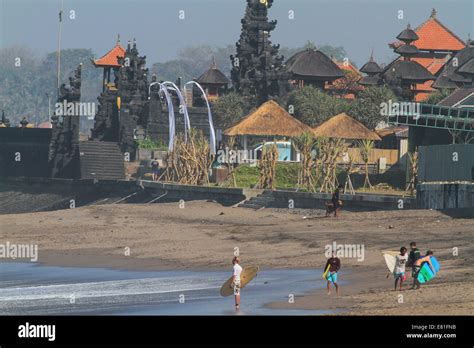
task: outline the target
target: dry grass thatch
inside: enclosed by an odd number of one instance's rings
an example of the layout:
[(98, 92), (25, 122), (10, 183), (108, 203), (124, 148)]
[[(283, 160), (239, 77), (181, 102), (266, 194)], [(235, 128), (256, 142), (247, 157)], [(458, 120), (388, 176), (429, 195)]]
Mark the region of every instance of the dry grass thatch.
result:
[(291, 116), (288, 112), (274, 101), (268, 101), (260, 106), (258, 109), (249, 115), (239, 123), (228, 129), (224, 133), (229, 136), (249, 135), (260, 136), (278, 136), (293, 137), (298, 136), (306, 132), (312, 133), (312, 129), (295, 118)]
[(345, 139), (368, 140), (378, 141), (382, 139), (374, 132), (370, 130), (358, 121), (349, 116), (345, 113), (341, 113), (331, 118), (314, 129), (314, 133), (319, 137), (323, 137)]

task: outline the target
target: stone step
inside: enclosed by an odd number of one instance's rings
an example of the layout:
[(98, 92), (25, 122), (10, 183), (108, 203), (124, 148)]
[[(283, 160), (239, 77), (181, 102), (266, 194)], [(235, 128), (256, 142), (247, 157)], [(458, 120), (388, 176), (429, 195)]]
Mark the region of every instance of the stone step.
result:
[(263, 206), (256, 204), (246, 203), (244, 203), (238, 206), (242, 208), (257, 209), (255, 210), (264, 208)]

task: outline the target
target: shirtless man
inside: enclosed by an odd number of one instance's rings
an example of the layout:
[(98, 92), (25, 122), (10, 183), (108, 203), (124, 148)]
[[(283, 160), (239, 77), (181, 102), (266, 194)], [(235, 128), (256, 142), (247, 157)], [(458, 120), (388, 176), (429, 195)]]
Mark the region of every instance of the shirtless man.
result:
[(414, 279), (412, 287), (410, 289), (418, 290), (420, 287), (420, 283), (417, 278), (420, 271), (423, 265), (427, 262), (434, 273), (434, 268), (431, 261), (431, 257), (434, 253), (430, 250), (428, 250), (425, 256), (421, 257), (417, 260), (415, 262), (413, 266), (414, 270), (414, 275), (413, 277)]

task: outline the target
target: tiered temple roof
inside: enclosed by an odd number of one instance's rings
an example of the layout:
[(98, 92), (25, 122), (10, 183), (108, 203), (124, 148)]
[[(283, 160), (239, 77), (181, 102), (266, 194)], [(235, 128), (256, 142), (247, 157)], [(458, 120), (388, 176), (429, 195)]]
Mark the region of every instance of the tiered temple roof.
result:
[[(465, 47), (465, 43), (454, 33), (439, 20), (435, 9), (433, 9), (430, 17), (416, 28), (414, 30), (419, 39), (412, 41), (412, 45), (418, 48), (419, 53), (410, 59), (418, 63), (430, 71), (433, 75), (437, 74), (446, 62), (446, 56), (457, 52)], [(430, 80), (416, 85), (416, 101), (423, 101), (433, 90), (433, 81)], [(388, 45), (395, 49), (403, 45), (403, 41), (397, 41)]]
[(433, 85), (436, 88), (453, 88), (465, 86), (472, 86), (474, 83), (474, 41), (469, 39), (465, 48), (460, 51), (446, 63), (442, 71), (440, 72), (438, 77)]

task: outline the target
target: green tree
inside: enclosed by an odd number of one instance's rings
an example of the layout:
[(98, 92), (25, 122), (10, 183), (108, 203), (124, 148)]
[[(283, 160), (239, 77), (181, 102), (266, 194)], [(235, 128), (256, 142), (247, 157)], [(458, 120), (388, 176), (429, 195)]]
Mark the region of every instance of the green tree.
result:
[(396, 96), (388, 87), (382, 86), (378, 86), (376, 87), (369, 87), (360, 92), (349, 108), (348, 115), (349, 115), (365, 125), (368, 129), (375, 129), (378, 124), (387, 120), (387, 116), (382, 114), (381, 109), (382, 103), (388, 103), (389, 100), (396, 101)]
[(452, 92), (451, 90), (447, 89), (439, 89), (441, 90), (436, 90), (436, 91), (430, 94), (429, 94), (428, 98), (424, 101), (424, 103), (429, 104), (437, 104), (444, 99), (449, 96)]
[(247, 113), (247, 109), (244, 102), (242, 97), (238, 93), (234, 92), (231, 92), (227, 94), (222, 96), (214, 102), (212, 103), (212, 107), (213, 113), (216, 117), (216, 122), (223, 130), (237, 123), (243, 119)]
[(312, 127), (317, 126), (331, 117), (340, 113), (345, 112), (349, 109), (349, 103), (345, 100), (325, 93), (319, 89), (312, 86), (304, 86), (304, 87), (293, 92), (289, 99), (289, 107), (294, 106), (294, 116), (304, 123)]

